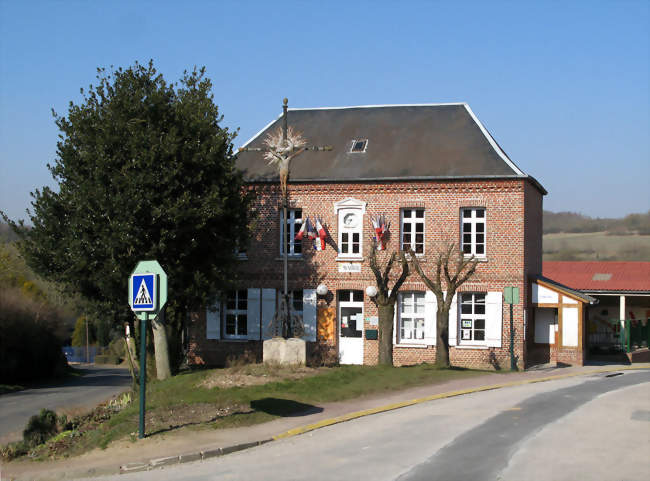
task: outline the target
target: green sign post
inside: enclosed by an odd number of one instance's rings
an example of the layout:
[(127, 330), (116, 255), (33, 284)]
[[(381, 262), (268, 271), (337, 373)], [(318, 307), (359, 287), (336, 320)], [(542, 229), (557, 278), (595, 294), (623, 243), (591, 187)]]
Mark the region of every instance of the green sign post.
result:
[(511, 370), (517, 370), (516, 360), (514, 354), (514, 337), (513, 314), (513, 304), (519, 304), (519, 288), (515, 287), (506, 287), (504, 290), (504, 298), (506, 303), (509, 304), (510, 316), (510, 350)]
[(156, 260), (140, 261), (130, 276), (128, 289), (130, 306), (140, 321), (141, 346), (140, 351), (140, 406), (139, 429), (139, 438), (143, 438), (145, 433), (146, 387), (146, 342), (147, 322), (151, 314), (154, 320), (163, 308), (167, 300), (167, 275)]

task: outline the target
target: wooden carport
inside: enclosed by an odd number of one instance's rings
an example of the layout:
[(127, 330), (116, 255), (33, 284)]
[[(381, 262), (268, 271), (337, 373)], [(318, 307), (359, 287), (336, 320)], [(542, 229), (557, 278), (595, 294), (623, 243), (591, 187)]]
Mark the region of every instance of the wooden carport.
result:
[(538, 364), (551, 362), (578, 365), (584, 365), (586, 354), (585, 334), (586, 330), (586, 305), (598, 303), (596, 299), (542, 276), (536, 276), (531, 282), (531, 303), (529, 311), (532, 315), (532, 326), (527, 346), (528, 356), (528, 364)]

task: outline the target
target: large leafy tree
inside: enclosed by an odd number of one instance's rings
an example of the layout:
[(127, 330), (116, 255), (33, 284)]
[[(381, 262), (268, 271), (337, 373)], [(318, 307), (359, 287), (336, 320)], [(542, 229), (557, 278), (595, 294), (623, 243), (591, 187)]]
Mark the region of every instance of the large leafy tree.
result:
[[(150, 62), (147, 66), (138, 63), (126, 69), (98, 69), (97, 84), (82, 92), (83, 100), (80, 104), (70, 103), (67, 116), (53, 115), (60, 132), (55, 163), (48, 166), (58, 186), (58, 191), (46, 187), (33, 193), (33, 209), (29, 214), (33, 227), (27, 230), (22, 223), (12, 224), (21, 237), (20, 248), (30, 266), (46, 278), (65, 283), (93, 302), (99, 312), (116, 323), (131, 319), (126, 296), (127, 278), (139, 260), (157, 259), (169, 277), (169, 297), (166, 312), (167, 331), (177, 354), (182, 326), (189, 310), (210, 301), (233, 278), (235, 263), (235, 245), (244, 245), (248, 234), (251, 194), (244, 189), (241, 173), (236, 170), (232, 153), (233, 132), (220, 126), (222, 119), (211, 95), (211, 84), (203, 69), (186, 72), (178, 84), (167, 83)], [(160, 350), (166, 348), (165, 329), (158, 323), (153, 323), (157, 362)], [(165, 371), (164, 361), (157, 369)]]

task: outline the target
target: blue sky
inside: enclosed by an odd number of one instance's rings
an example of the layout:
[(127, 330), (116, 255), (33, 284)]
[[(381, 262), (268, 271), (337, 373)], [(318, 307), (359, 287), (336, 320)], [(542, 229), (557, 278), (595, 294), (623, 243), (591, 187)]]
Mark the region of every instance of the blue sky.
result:
[(46, 165), (54, 160), (58, 133), (50, 109), (66, 115), (69, 101), (80, 101), (79, 89), (95, 82), (96, 67), (127, 66), (152, 59), (168, 80), (178, 80), (185, 69), (204, 65), (213, 82), (215, 99), (228, 127), (240, 129), (235, 145), (240, 145), (280, 113), (283, 96), (295, 107), (451, 102), (466, 101), (513, 160), (548, 189), (543, 206), (552, 211), (571, 210), (593, 216), (612, 217), (650, 210), (649, 1), (448, 2), (420, 1), (299, 2), (207, 1), (0, 1), (0, 208), (13, 218), (25, 218), (32, 190), (54, 184)]

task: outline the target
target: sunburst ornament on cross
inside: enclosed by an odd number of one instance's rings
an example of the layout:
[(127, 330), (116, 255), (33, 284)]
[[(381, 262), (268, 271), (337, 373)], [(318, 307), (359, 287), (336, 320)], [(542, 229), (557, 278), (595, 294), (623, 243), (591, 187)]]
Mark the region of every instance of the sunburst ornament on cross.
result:
[(282, 126), (267, 134), (263, 142), (266, 147), (262, 148), (248, 147), (243, 147), (239, 148), (239, 152), (250, 151), (262, 152), (265, 159), (269, 161), (269, 165), (274, 165), (277, 169), (280, 178), (282, 197), (286, 198), (288, 193), (287, 186), (289, 179), (291, 160), (304, 151), (332, 151), (332, 146), (307, 146), (307, 140), (303, 137), (301, 132), (297, 131), (287, 125), (288, 99), (284, 97), (283, 104)]
[[(283, 105), (282, 126), (274, 131), (267, 134), (263, 142), (266, 147), (245, 147), (239, 148), (239, 152), (262, 152), (265, 160), (269, 160), (269, 165), (275, 166), (279, 174), (281, 191), (283, 215), (283, 227), (286, 231), (286, 224), (289, 194), (288, 189), (288, 184), (290, 176), (290, 164), (292, 160), (304, 151), (332, 151), (332, 146), (309, 146), (301, 132), (295, 131), (287, 126), (288, 98), (283, 98)], [(273, 320), (273, 327), (274, 335), (288, 338), (302, 335), (304, 329), (300, 320), (291, 313), (291, 304), (288, 292), (288, 249), (285, 243), (283, 259), (283, 296)], [(286, 233), (282, 241), (285, 242)]]

